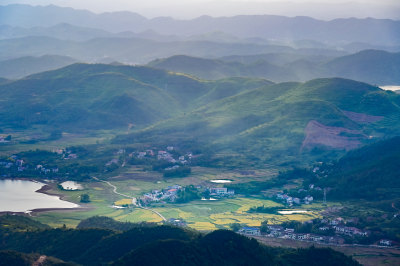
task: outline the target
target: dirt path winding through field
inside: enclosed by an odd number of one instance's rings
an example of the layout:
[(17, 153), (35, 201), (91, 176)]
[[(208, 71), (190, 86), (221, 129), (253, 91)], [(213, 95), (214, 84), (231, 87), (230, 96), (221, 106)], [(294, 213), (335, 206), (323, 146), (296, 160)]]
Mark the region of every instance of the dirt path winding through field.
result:
[(47, 258), (47, 256), (43, 255), (41, 255), (38, 259), (38, 260), (33, 263), (32, 266), (39, 266), (43, 265)]
[(140, 203), (138, 203), (136, 198), (119, 192), (117, 191), (117, 187), (108, 181), (103, 180), (96, 178), (98, 177), (92, 177), (97, 181), (102, 182), (107, 184), (108, 185), (113, 188), (113, 193), (124, 197), (131, 198), (132, 200), (132, 204), (137, 207), (143, 209), (148, 210), (154, 213), (160, 217), (163, 221), (166, 221), (166, 218), (161, 214), (157, 211), (154, 210), (150, 208), (141, 206)]

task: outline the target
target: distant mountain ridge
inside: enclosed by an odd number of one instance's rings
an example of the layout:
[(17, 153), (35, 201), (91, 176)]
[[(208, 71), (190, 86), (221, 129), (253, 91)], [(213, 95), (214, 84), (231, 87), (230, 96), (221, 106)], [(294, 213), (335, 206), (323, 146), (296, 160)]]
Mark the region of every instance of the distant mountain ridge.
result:
[[(366, 50), (353, 54), (329, 59), (329, 57), (321, 58), (317, 61), (311, 61), (313, 57), (297, 54), (290, 57), (290, 54), (286, 54), (264, 55), (259, 55), (260, 60), (256, 60), (257, 56), (232, 56), (220, 59), (211, 59), (197, 58), (186, 56), (174, 56), (169, 58), (156, 60), (149, 63), (150, 66), (163, 69), (191, 74), (206, 79), (214, 79), (223, 78), (229, 76), (242, 76), (264, 78), (278, 82), (287, 81), (303, 81), (321, 77), (341, 77), (379, 85), (396, 84), (400, 84), (400, 53), (390, 53), (385, 51), (373, 50)], [(282, 58), (280, 65), (276, 58)], [(270, 57), (273, 62), (272, 64), (268, 61)], [(243, 61), (238, 62), (233, 60)]]
[(394, 53), (390, 53), (385, 51), (371, 50), (366, 50), (353, 54), (333, 59), (325, 65), (326, 70), (338, 76), (358, 80), (362, 80), (369, 83), (382, 85), (391, 84), (400, 84), (400, 52)]
[(35, 57), (29, 56), (6, 60), (0, 62), (0, 77), (3, 77), (11, 79), (15, 79), (30, 75), (36, 73), (55, 69), (63, 67), (77, 62), (78, 61), (70, 57), (53, 55), (45, 55), (40, 57)]
[(287, 39), (298, 40), (307, 39), (326, 42), (360, 42), (387, 45), (400, 45), (400, 21), (377, 19), (370, 18), (366, 19), (337, 19), (329, 21), (323, 21), (305, 17), (288, 17), (267, 15), (226, 17), (216, 18), (204, 16), (191, 20), (176, 20), (171, 18), (163, 17), (148, 19), (135, 13), (127, 12), (120, 12), (96, 14), (83, 10), (75, 10), (71, 8), (63, 8), (55, 6), (44, 6), (10, 5), (8, 6), (0, 6), (0, 24), (7, 24), (13, 26), (27, 27), (38, 26), (53, 26), (57, 24), (64, 23), (92, 28), (96, 28), (114, 32), (128, 31), (139, 32), (150, 30), (169, 35), (196, 35), (208, 33), (212, 29), (243, 38), (259, 37), (269, 39)]
[(328, 50), (297, 50), (288, 46), (265, 44), (243, 43), (233, 43), (205, 41), (186, 41), (182, 40), (163, 42), (156, 40), (147, 39), (135, 37), (110, 37), (96, 38), (84, 41), (61, 40), (56, 38), (45, 36), (27, 36), (25, 37), (0, 40), (0, 60), (10, 59), (25, 56), (40, 56), (48, 54), (69, 56), (85, 62), (98, 62), (105, 58), (111, 58), (115, 61), (132, 64), (143, 64), (148, 62), (157, 58), (162, 58), (178, 54), (185, 54), (200, 57), (216, 57), (227, 56), (233, 54), (240, 54), (244, 55), (264, 53), (287, 52), (312, 53), (317, 54), (333, 53), (337, 55), (343, 55), (343, 52)]
[(50, 27), (31, 27), (27, 28), (11, 26), (7, 25), (0, 25), (0, 39), (20, 38), (30, 36), (45, 36), (50, 37), (57, 38), (61, 40), (68, 40), (83, 41), (95, 38), (106, 37), (110, 37), (114, 36), (114, 35), (106, 31), (98, 29), (84, 27), (74, 26), (70, 24), (65, 23), (61, 23)]

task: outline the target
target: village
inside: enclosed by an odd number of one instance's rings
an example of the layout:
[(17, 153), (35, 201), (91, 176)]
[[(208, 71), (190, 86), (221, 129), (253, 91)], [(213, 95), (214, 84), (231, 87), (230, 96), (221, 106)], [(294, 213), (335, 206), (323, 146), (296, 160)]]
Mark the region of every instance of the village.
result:
[(284, 193), (285, 192), (277, 192), (272, 195), (272, 199), (289, 207), (291, 207), (294, 205), (311, 205), (314, 201), (314, 196), (317, 195), (321, 197), (323, 197), (323, 204), (326, 204), (326, 195), (329, 188), (321, 188), (312, 184), (310, 184), (307, 189), (302, 188), (288, 192)]
[(297, 197), (293, 197), (285, 193), (276, 193), (274, 196), (274, 198), (278, 201), (283, 203), (291, 207), (291, 206), (296, 205), (301, 205), (302, 203), (308, 205), (312, 204), (312, 203), (314, 200), (313, 196), (308, 195), (301, 199)]
[[(59, 171), (59, 167), (49, 167), (43, 164), (32, 165), (24, 161), (25, 160), (20, 158), (16, 155), (12, 155), (0, 162), (0, 166), (4, 169), (9, 171), (7, 172), (21, 172), (28, 171), (36, 173), (45, 175), (49, 174), (56, 175)], [(63, 149), (56, 149), (52, 151), (59, 155), (60, 159), (67, 160), (72, 160), (78, 158), (77, 154), (71, 152), (71, 151)], [(10, 176), (10, 173), (1, 172), (1, 177), (6, 177)]]
[(160, 160), (163, 160), (172, 164), (177, 164), (173, 166), (165, 169), (165, 170), (169, 170), (177, 168), (179, 168), (179, 164), (184, 165), (188, 164), (190, 163), (193, 156), (192, 152), (187, 152), (183, 155), (176, 150), (173, 146), (167, 146), (166, 150), (161, 150), (155, 151), (152, 149), (148, 149), (144, 151), (134, 152), (130, 153), (129, 156), (130, 158), (135, 157), (139, 159), (144, 159), (148, 158)]
[(145, 206), (154, 203), (172, 203), (177, 202), (181, 194), (188, 190), (192, 193), (192, 197), (188, 200), (196, 200), (200, 199), (205, 200), (221, 198), (233, 197), (235, 193), (234, 189), (230, 189), (222, 187), (206, 187), (198, 185), (199, 186), (192, 186), (183, 187), (179, 185), (173, 185), (161, 190), (153, 190), (149, 193), (145, 193), (144, 195), (137, 199), (141, 204)]
[[(305, 241), (326, 244), (339, 245), (353, 243), (352, 240), (367, 238), (371, 235), (370, 231), (357, 228), (351, 220), (346, 220), (340, 217), (333, 218), (315, 219), (304, 222), (303, 225), (309, 224), (312, 230), (300, 230), (290, 224), (265, 224), (258, 227), (252, 227), (241, 225), (238, 232), (245, 235)], [(144, 194), (136, 199), (139, 205), (145, 207), (155, 204), (178, 203), (183, 203), (195, 200), (214, 200), (226, 198), (230, 198), (235, 196), (235, 190), (206, 183), (199, 185), (190, 185), (184, 186), (176, 184), (160, 189), (154, 189)], [(167, 146), (166, 149), (149, 149), (127, 153), (124, 149), (119, 149), (113, 153), (114, 158), (107, 162), (104, 166), (119, 165), (124, 166), (127, 160), (132, 159), (137, 159), (141, 162), (160, 163), (163, 172), (173, 171), (190, 165), (194, 157), (191, 152), (186, 152), (182, 153), (178, 151), (172, 146)], [(315, 201), (315, 194), (320, 198), (323, 194), (323, 203), (326, 204), (326, 189), (311, 184), (305, 188), (303, 188), (287, 191), (287, 190), (276, 192), (270, 195), (271, 199), (288, 207), (307, 205), (312, 205)], [(44, 175), (51, 175), (56, 176), (59, 171), (58, 167), (47, 166), (44, 164), (27, 164), (23, 159), (16, 155), (12, 155), (7, 158), (0, 161), (0, 168), (11, 170), (11, 172), (23, 172), (27, 170)], [(78, 154), (66, 149), (56, 149), (52, 152), (57, 154), (62, 161), (78, 159)], [(374, 243), (380, 246), (397, 246), (398, 244), (389, 239), (380, 239)], [(181, 219), (171, 219), (166, 222), (178, 226), (186, 226), (186, 222)], [(1, 171), (2, 177), (8, 177), (7, 172)]]
[[(285, 225), (263, 225), (260, 227), (242, 227), (237, 231), (241, 234), (249, 236), (259, 236), (273, 238), (288, 239), (300, 241), (315, 242), (315, 243), (337, 245), (352, 244), (352, 239), (361, 238), (365, 238), (369, 236), (371, 232), (351, 226), (346, 226), (346, 223), (351, 223), (351, 221), (345, 221), (342, 217), (331, 219), (318, 219), (306, 221), (304, 224), (318, 224), (317, 230), (311, 230), (314, 232), (299, 232), (300, 230), (293, 228), (295, 226)], [(393, 246), (398, 246), (398, 244), (391, 240), (385, 239), (380, 239), (373, 244), (388, 247)]]

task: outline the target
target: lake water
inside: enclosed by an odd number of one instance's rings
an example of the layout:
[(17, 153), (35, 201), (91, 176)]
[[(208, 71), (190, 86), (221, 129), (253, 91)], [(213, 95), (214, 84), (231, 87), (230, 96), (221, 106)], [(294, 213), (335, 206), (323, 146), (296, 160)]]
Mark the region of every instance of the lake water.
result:
[(278, 213), (285, 215), (295, 214), (308, 213), (308, 211), (304, 210), (291, 210), (287, 211), (278, 211)]
[(61, 200), (58, 196), (52, 196), (41, 193), (35, 192), (44, 186), (44, 184), (37, 182), (21, 180), (0, 180), (0, 212), (6, 211), (13, 212), (28, 212), (34, 209), (66, 208), (74, 208), (79, 207), (79, 205), (69, 202)]
[(81, 185), (78, 183), (74, 181), (66, 181), (60, 184), (64, 190), (69, 190), (73, 191), (77, 190), (81, 190), (83, 189), (82, 185)]
[(387, 86), (380, 86), (381, 89), (385, 90), (398, 91), (400, 90), (400, 86), (394, 85), (391, 85)]
[(223, 179), (218, 179), (216, 180), (210, 180), (210, 182), (215, 183), (222, 183), (220, 184), (227, 183), (231, 183), (232, 181), (233, 180)]

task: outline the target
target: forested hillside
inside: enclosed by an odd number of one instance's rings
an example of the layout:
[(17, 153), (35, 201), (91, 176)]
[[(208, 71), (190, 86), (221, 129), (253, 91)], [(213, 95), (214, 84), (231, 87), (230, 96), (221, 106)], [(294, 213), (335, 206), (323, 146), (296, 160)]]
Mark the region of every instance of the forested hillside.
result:
[(320, 180), (321, 185), (333, 188), (329, 193), (332, 197), (342, 199), (366, 199), (375, 201), (378, 200), (395, 199), (399, 197), (400, 193), (400, 164), (398, 163), (400, 159), (400, 137), (395, 137), (350, 152), (343, 157), (336, 163), (320, 170), (326, 172), (327, 177)]
[[(105, 264), (122, 265), (153, 265), (161, 263), (167, 265), (208, 265), (308, 265), (360, 265), (355, 261), (338, 252), (328, 249), (291, 249), (273, 248), (262, 245), (256, 241), (227, 230), (218, 230), (204, 235), (195, 231), (169, 226), (148, 225), (144, 224), (135, 226), (131, 229), (123, 232), (106, 229), (96, 229), (96, 219), (100, 219), (104, 225), (104, 218), (98, 217), (91, 220), (93, 227), (86, 229), (59, 229), (11, 230), (6, 227), (0, 227), (0, 250), (13, 250), (25, 253), (35, 253), (59, 258), (63, 260), (85, 265), (101, 265)], [(0, 256), (6, 257), (9, 261), (30, 261), (28, 255), (12, 252), (0, 252)], [(111, 224), (119, 226), (115, 222)]]
[(283, 83), (264, 86), (228, 97), (165, 121), (159, 123), (131, 135), (117, 137), (115, 143), (128, 143), (134, 140), (138, 141), (160, 143), (174, 140), (198, 142), (207, 144), (214, 150), (236, 153), (235, 159), (247, 157), (247, 161), (284, 161), (288, 160), (299, 162), (309, 155), (324, 156), (336, 151), (350, 150), (380, 138), (385, 135), (398, 135), (398, 121), (400, 112), (398, 95), (391, 92), (387, 92), (370, 85), (349, 80), (333, 78), (335, 79), (318, 79), (303, 83)]

